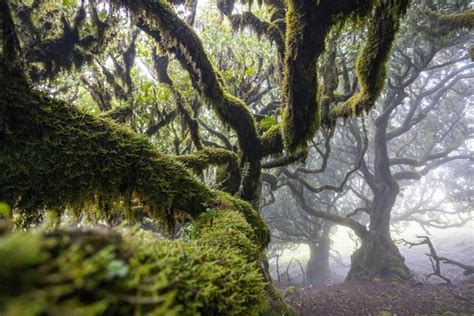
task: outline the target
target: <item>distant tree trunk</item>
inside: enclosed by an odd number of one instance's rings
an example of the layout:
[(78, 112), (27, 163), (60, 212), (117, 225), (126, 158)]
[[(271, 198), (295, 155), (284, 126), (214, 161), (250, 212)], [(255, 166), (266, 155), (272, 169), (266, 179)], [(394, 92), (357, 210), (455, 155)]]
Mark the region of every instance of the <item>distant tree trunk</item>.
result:
[(392, 280), (409, 280), (411, 277), (410, 271), (403, 261), (405, 261), (391, 237), (390, 232), (390, 220), (391, 212), (399, 192), (399, 188), (398, 184), (391, 174), (387, 149), (386, 132), (388, 121), (388, 117), (380, 116), (376, 122), (376, 132), (374, 142), (375, 159), (374, 164), (374, 175), (370, 175), (367, 169), (363, 171), (370, 186), (374, 194), (372, 205), (369, 213), (370, 217), (370, 221), (369, 232), (362, 237), (362, 242), (361, 246), (351, 257), (351, 268), (346, 278), (347, 281), (357, 280), (360, 281), (370, 281), (375, 279)]
[(410, 272), (404, 262), (405, 261), (391, 237), (390, 232), (390, 212), (396, 196), (391, 201), (387, 199), (386, 195), (382, 195), (374, 200), (380, 205), (373, 209), (373, 214), (371, 214), (370, 231), (362, 241), (361, 247), (351, 256), (351, 268), (345, 280), (350, 281), (356, 280), (361, 281), (370, 281), (375, 279), (392, 280), (409, 280), (411, 277)]
[(307, 265), (306, 272), (306, 282), (309, 284), (324, 284), (328, 282), (330, 277), (329, 259), (330, 249), (330, 243), (331, 241), (329, 235), (331, 229), (333, 225), (330, 221), (326, 221), (323, 227), (323, 231), (318, 243), (309, 243), (310, 253), (310, 257)]
[(280, 268), (279, 261), (281, 254), (278, 253), (278, 250), (276, 250), (275, 253), (275, 257), (276, 261), (275, 263), (277, 279), (278, 282), (281, 282)]

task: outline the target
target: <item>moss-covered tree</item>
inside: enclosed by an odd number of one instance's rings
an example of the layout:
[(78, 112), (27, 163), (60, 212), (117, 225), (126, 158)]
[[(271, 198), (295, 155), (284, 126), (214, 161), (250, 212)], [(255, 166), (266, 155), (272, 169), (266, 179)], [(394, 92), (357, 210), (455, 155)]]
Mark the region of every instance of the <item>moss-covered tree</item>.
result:
[[(359, 164), (361, 179), (356, 175), (348, 187), (325, 185), (324, 176), (311, 178), (311, 168), (295, 167), (292, 172), (282, 173), (296, 184), (289, 184), (297, 201), (308, 213), (334, 222), (352, 229), (361, 240), (361, 246), (353, 255), (347, 280), (370, 280), (374, 279), (407, 280), (411, 278), (410, 272), (391, 236), (391, 224), (395, 221), (403, 220), (405, 211), (406, 219), (416, 220), (417, 208), (401, 210), (395, 215), (394, 210), (403, 188), (421, 179), (431, 171), (457, 160), (468, 162), (472, 159), (472, 152), (465, 143), (473, 137), (468, 129), (469, 119), (465, 113), (470, 104), (468, 87), (472, 79), (473, 64), (468, 62), (466, 46), (471, 39), (468, 22), (461, 28), (447, 30), (437, 22), (432, 20), (432, 10), (446, 10), (439, 5), (427, 12), (425, 8), (411, 10), (406, 28), (409, 35), (419, 28), (419, 18), (432, 27), (417, 34), (416, 48), (412, 37), (401, 36), (390, 67), (389, 85), (382, 95), (378, 115), (374, 116), (374, 123), (371, 129), (371, 144), (367, 157), (363, 157)], [(314, 207), (312, 192), (317, 194), (323, 190), (343, 191), (359, 201), (345, 216), (330, 214)], [(352, 148), (351, 143), (360, 142), (364, 136), (359, 127), (349, 122), (345, 127), (352, 135), (349, 140), (333, 147), (342, 147), (355, 157), (359, 156), (358, 147)], [(436, 209), (430, 210), (428, 202), (423, 207), (426, 214), (431, 214), (430, 220), (436, 226)], [(447, 10), (466, 10), (465, 5), (451, 4)], [(452, 225), (462, 225), (467, 219), (460, 218)], [(327, 167), (324, 163), (316, 172), (322, 172)], [(360, 187), (361, 182), (366, 185), (366, 190)], [(472, 13), (468, 10), (460, 15)], [(297, 185), (303, 186), (304, 190), (299, 189)], [(423, 224), (423, 216), (418, 220)], [(339, 183), (345, 184), (342, 178)]]
[[(261, 129), (247, 103), (232, 93), (206, 52), (198, 35), (192, 26), (193, 18), (182, 20), (172, 6), (181, 2), (112, 0), (96, 2), (109, 8), (101, 14), (83, 2), (73, 4), (68, 15), (48, 6), (46, 12), (42, 11), (49, 1), (34, 1), (30, 6), (1, 0), (1, 28), (2, 44), (0, 67), (2, 89), (0, 93), (0, 136), (2, 143), (0, 158), (0, 199), (12, 205), (15, 215), (28, 225), (38, 220), (46, 209), (53, 209), (60, 213), (66, 209), (82, 212), (97, 207), (96, 217), (108, 218), (122, 206), (119, 216), (135, 219), (145, 216), (160, 220), (171, 228), (182, 212), (195, 219), (210, 206), (218, 208), (223, 204), (230, 203), (241, 212), (254, 228), (262, 247), (268, 243), (268, 231), (256, 212), (240, 201), (210, 190), (186, 170), (186, 166), (198, 173), (207, 165), (216, 164), (235, 174), (239, 197), (256, 205), (258, 201), (262, 160), (272, 156), (280, 157), (281, 164), (306, 157), (306, 141), (313, 137), (323, 122), (360, 113), (371, 108), (381, 91), (385, 77), (385, 65), (401, 19), (410, 1), (347, 0), (336, 3), (328, 0), (313, 1), (263, 2), (270, 19), (265, 23), (249, 13), (238, 21), (232, 14), (234, 2), (218, 2), (222, 13), (229, 16), (235, 27), (251, 26), (277, 44), (277, 68), (283, 73), (279, 84), (282, 95), (281, 118), (277, 115), (274, 123)], [(176, 159), (159, 153), (149, 141), (112, 121), (116, 114), (98, 117), (86, 113), (37, 91), (33, 85), (55, 78), (63, 71), (78, 71), (103, 52), (109, 39), (113, 39), (119, 19), (127, 19), (147, 35), (160, 50), (174, 58), (187, 73), (200, 99), (208, 104), (223, 124), (230, 127), (236, 134), (236, 146), (222, 150), (211, 150), (204, 147), (199, 138), (198, 123), (170, 78), (163, 76), (159, 80), (171, 87), (178, 111), (190, 132), (197, 151), (189, 156)], [(369, 29), (365, 47), (358, 55), (357, 72), (361, 91), (345, 103), (325, 113), (322, 119), (321, 99), (327, 97), (318, 92), (318, 61), (325, 48), (325, 43), (336, 29), (355, 20)], [(127, 101), (126, 95), (133, 90), (130, 73), (135, 52), (134, 35), (123, 55), (123, 63), (115, 63), (116, 73), (111, 75), (102, 69), (117, 98)], [(49, 18), (57, 24), (37, 23), (34, 15)], [(186, 2), (193, 16), (195, 12), (195, 2)], [(106, 97), (101, 104), (107, 110)], [(155, 56), (156, 63), (160, 65), (160, 56)], [(227, 186), (235, 192), (236, 184)], [(333, 98), (332, 103), (337, 104), (339, 99)]]

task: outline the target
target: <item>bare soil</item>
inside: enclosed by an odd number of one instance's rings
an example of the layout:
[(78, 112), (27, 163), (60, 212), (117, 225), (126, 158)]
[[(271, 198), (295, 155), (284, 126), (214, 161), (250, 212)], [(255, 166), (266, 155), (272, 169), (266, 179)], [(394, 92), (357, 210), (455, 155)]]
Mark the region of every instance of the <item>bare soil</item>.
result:
[(467, 282), (451, 286), (430, 284), (414, 283), (404, 284), (379, 282), (371, 283), (345, 283), (334, 285), (310, 286), (298, 286), (282, 289), (286, 300), (290, 304), (302, 315), (328, 315), (332, 316), (341, 315), (436, 315), (474, 315), (474, 284)]

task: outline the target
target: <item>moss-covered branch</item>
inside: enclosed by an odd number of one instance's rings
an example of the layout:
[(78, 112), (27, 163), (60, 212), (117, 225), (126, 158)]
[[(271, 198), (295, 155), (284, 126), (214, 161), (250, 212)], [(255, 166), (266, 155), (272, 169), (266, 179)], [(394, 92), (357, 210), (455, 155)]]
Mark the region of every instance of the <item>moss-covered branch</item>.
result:
[(211, 165), (231, 165), (237, 167), (238, 165), (238, 156), (233, 152), (225, 149), (217, 148), (204, 148), (206, 149), (199, 150), (191, 154), (187, 155), (176, 156), (175, 159), (184, 164), (188, 168), (198, 172), (203, 170), (207, 167)]
[(113, 0), (112, 2), (129, 10), (138, 21), (137, 25), (154, 39), (168, 52), (174, 54), (176, 58), (189, 74), (194, 86), (203, 98), (207, 99), (221, 120), (235, 130), (238, 139), (242, 166), (249, 165), (248, 177), (243, 177), (241, 197), (248, 201), (255, 201), (257, 197), (256, 185), (259, 181), (260, 172), (259, 161), (261, 157), (260, 150), (261, 144), (255, 125), (254, 119), (247, 106), (242, 100), (229, 93), (226, 89), (213, 68), (204, 50), (201, 42), (197, 35), (186, 23), (181, 20), (167, 3), (163, 1), (149, 2), (145, 1)]
[(85, 204), (99, 196), (115, 199), (126, 199), (132, 195), (148, 206), (148, 216), (155, 218), (162, 217), (175, 208), (196, 216), (205, 209), (204, 205), (212, 199), (212, 194), (182, 166), (175, 163), (173, 158), (158, 154), (151, 144), (144, 138), (136, 135), (106, 119), (99, 118), (83, 113), (64, 103), (33, 92), (25, 83), (1, 81), (3, 88), (0, 92), (0, 136), (2, 144), (0, 158), (0, 199), (20, 209), (33, 210), (71, 205)]
[(243, 101), (228, 93), (221, 83), (204, 50), (201, 41), (192, 29), (180, 19), (168, 4), (163, 1), (149, 2), (145, 1), (113, 0), (113, 2), (128, 9), (139, 20), (138, 26), (157, 41), (168, 52), (173, 53), (182, 66), (187, 70), (195, 87), (201, 95), (210, 102), (217, 113), (224, 123), (230, 125), (237, 133), (241, 150), (247, 155), (251, 156), (259, 146), (259, 141), (255, 126), (254, 120), (247, 106)]
[(290, 152), (295, 152), (306, 146), (307, 140), (311, 139), (320, 126), (320, 109), (317, 103), (317, 87), (318, 83), (317, 70), (317, 61), (324, 49), (324, 41), (333, 23), (331, 16), (319, 8), (317, 2), (310, 0), (289, 0), (286, 17), (286, 48), (284, 82), (283, 90), (286, 103), (284, 108), (282, 129), (285, 146)]
[(408, 0), (390, 0), (386, 1), (378, 1), (373, 10), (369, 20), (368, 33), (366, 42), (358, 57), (356, 64), (356, 71), (360, 89), (358, 93), (342, 104), (338, 106), (331, 111), (331, 115), (336, 118), (339, 117), (346, 118), (355, 115), (359, 115), (371, 109), (379, 96), (384, 86), (386, 75), (386, 64), (389, 57), (392, 45), (401, 23), (401, 19), (405, 13), (410, 3)]
[(447, 32), (456, 30), (464, 28), (470, 29), (474, 29), (474, 9), (470, 9), (463, 12), (450, 14), (441, 14), (431, 10), (427, 12), (428, 16), (434, 23), (435, 27), (441, 28), (443, 31)]

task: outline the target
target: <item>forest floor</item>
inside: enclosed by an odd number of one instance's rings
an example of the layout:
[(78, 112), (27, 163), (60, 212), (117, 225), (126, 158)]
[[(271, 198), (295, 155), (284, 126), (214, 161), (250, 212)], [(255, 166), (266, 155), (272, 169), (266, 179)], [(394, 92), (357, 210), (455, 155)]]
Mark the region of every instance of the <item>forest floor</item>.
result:
[(282, 288), (286, 301), (294, 307), (302, 316), (309, 315), (378, 315), (382, 316), (395, 315), (399, 316), (404, 315), (474, 315), (474, 284), (466, 282), (451, 286), (418, 283), (410, 284), (403, 284), (379, 282), (372, 283), (345, 283), (334, 285), (310, 286), (299, 286)]

